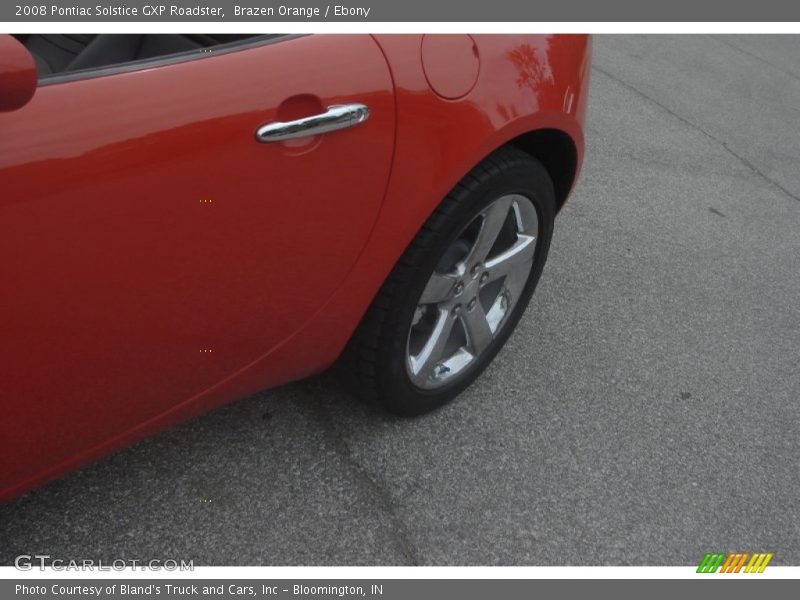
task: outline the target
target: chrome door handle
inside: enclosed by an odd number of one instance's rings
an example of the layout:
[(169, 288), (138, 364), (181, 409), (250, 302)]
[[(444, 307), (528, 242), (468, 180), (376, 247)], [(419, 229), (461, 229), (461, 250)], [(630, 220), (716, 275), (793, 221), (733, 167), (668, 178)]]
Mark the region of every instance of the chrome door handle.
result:
[(287, 122), (271, 122), (260, 127), (256, 133), (257, 140), (261, 142), (275, 142), (295, 138), (321, 134), (342, 129), (356, 125), (367, 120), (370, 113), (369, 109), (365, 104), (356, 103), (344, 105), (332, 105), (323, 113)]

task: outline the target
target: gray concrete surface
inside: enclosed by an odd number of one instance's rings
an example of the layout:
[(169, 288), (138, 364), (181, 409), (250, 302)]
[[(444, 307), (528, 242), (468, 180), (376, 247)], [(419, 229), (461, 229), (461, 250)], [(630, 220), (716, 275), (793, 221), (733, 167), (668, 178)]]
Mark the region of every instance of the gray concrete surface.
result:
[(151, 439), (0, 508), (0, 563), (9, 563), (18, 553), (44, 553), (63, 558), (185, 558), (200, 564), (696, 564), (707, 550), (774, 551), (774, 564), (800, 564), (800, 355), (800, 37), (596, 37), (586, 165), (573, 198), (559, 218), (550, 260), (533, 301), (516, 334), (484, 377), (454, 404), (433, 415), (412, 421), (395, 420), (358, 405), (327, 376), (260, 394)]

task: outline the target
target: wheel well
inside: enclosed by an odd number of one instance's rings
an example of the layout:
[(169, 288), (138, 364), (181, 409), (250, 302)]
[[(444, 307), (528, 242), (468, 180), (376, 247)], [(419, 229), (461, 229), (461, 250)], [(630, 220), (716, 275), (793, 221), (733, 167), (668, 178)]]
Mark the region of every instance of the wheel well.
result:
[(563, 205), (572, 186), (576, 174), (577, 162), (577, 153), (575, 144), (569, 135), (560, 130), (554, 129), (541, 129), (523, 134), (513, 139), (509, 143), (537, 159), (547, 170), (553, 182), (557, 203), (557, 211)]

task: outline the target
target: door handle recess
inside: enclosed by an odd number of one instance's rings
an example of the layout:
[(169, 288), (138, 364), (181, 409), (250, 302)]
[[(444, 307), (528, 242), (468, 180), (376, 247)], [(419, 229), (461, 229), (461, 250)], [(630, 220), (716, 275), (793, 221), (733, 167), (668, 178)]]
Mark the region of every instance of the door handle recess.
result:
[(271, 122), (260, 127), (256, 133), (257, 140), (264, 143), (322, 134), (354, 126), (367, 120), (371, 111), (365, 104), (355, 103), (344, 105), (331, 105), (323, 113), (286, 122)]

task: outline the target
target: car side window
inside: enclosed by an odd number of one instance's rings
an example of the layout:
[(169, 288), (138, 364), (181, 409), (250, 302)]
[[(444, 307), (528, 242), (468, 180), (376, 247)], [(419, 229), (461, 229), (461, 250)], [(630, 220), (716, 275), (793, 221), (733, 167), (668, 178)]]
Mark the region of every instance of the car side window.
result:
[(32, 34), (14, 36), (24, 44), (35, 60), (40, 80), (45, 83), (56, 78), (61, 79), (70, 74), (90, 76), (98, 71), (140, 64), (149, 65), (154, 61), (175, 59), (182, 60), (197, 58), (245, 44), (281, 36), (237, 34)]

